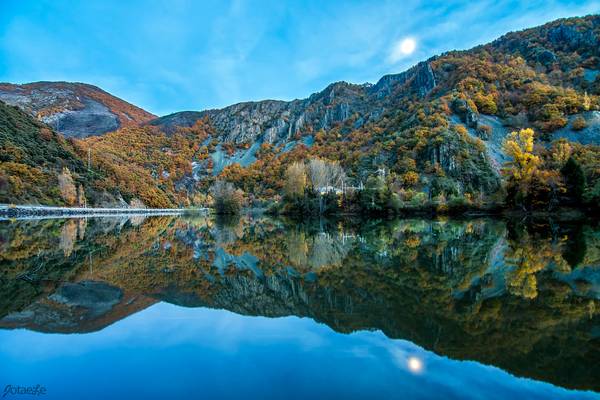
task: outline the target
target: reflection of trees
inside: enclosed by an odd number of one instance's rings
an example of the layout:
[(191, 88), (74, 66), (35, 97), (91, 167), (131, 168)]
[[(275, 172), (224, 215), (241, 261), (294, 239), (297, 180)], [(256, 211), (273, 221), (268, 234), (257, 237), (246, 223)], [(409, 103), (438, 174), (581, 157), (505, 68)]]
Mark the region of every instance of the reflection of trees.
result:
[(77, 220), (78, 222), (78, 240), (83, 240), (85, 237), (85, 230), (87, 226), (87, 218), (82, 218)]
[(539, 254), (537, 249), (527, 246), (514, 248), (507, 252), (507, 260), (509, 265), (514, 264), (514, 269), (507, 271), (506, 277), (509, 290), (512, 294), (531, 299), (537, 297), (537, 280), (535, 274), (543, 269), (548, 265), (544, 255)]
[(288, 252), (288, 256), (291, 264), (294, 265), (306, 265), (308, 261), (308, 257), (309, 249), (307, 241), (305, 232), (296, 230), (292, 230), (286, 237), (286, 244)]
[(82, 218), (80, 219), (67, 219), (63, 225), (61, 229), (59, 247), (63, 252), (66, 258), (70, 256), (77, 240), (84, 240), (85, 236), (85, 232), (87, 225), (87, 218)]
[(214, 241), (219, 244), (225, 244), (232, 243), (239, 239), (243, 236), (244, 228), (243, 219), (238, 215), (223, 214), (216, 216), (215, 224), (211, 231)]
[[(507, 267), (506, 276), (507, 287), (510, 293), (528, 299), (533, 299), (537, 297), (538, 293), (538, 280), (537, 275), (541, 272), (551, 267), (557, 271), (566, 272), (570, 271), (569, 265), (563, 256), (566, 241), (564, 238), (560, 239), (548, 236), (548, 231), (544, 231), (544, 236), (534, 232), (530, 233), (522, 229), (521, 232), (512, 232), (509, 247), (504, 255)], [(579, 240), (584, 240), (581, 236)]]
[[(0, 230), (0, 260), (4, 278), (10, 268), (22, 268), (2, 282), (2, 298), (11, 300), (2, 304), (2, 311), (25, 307), (41, 295), (39, 286), (19, 281), (16, 276), (35, 269), (43, 258), (49, 269), (37, 272), (45, 279), (77, 281), (84, 279), (103, 281), (123, 289), (126, 299), (141, 295), (178, 304), (217, 307), (253, 315), (281, 316), (290, 315), (309, 316), (343, 332), (361, 329), (380, 329), (391, 337), (404, 338), (448, 356), (480, 360), (530, 376), (561, 381), (559, 370), (571, 369), (567, 385), (594, 386), (590, 371), (577, 368), (599, 352), (590, 328), (598, 319), (598, 301), (573, 289), (547, 270), (567, 271), (562, 255), (570, 237), (559, 229), (540, 228), (541, 233), (519, 228), (507, 231), (504, 221), (483, 219), (469, 220), (400, 220), (356, 223), (320, 223), (292, 224), (264, 217), (246, 218), (228, 224), (210, 219), (159, 218), (151, 217), (138, 226), (119, 220), (89, 220), (83, 237), (72, 249), (68, 261), (59, 245), (65, 224), (54, 222), (35, 225), (18, 224), (9, 230)], [(215, 251), (218, 247), (229, 255), (242, 256), (246, 252), (256, 258), (262, 274), (229, 266), (222, 275), (214, 266)], [(587, 246), (578, 267), (584, 269), (598, 254), (598, 229), (586, 227), (582, 230)], [(89, 274), (89, 253), (93, 252), (93, 274)], [(556, 356), (556, 347), (565, 353)], [(202, 257), (194, 255), (201, 247)]]
[(64, 253), (65, 257), (69, 257), (73, 250), (75, 242), (77, 238), (77, 221), (73, 219), (68, 219), (63, 225), (62, 230), (61, 228), (59, 247)]
[(325, 233), (320, 233), (320, 234), (313, 236), (308, 243), (307, 261), (308, 265), (311, 269), (316, 269), (328, 265), (340, 265), (343, 260), (346, 256), (349, 250), (347, 243), (342, 242), (340, 235), (332, 235)]

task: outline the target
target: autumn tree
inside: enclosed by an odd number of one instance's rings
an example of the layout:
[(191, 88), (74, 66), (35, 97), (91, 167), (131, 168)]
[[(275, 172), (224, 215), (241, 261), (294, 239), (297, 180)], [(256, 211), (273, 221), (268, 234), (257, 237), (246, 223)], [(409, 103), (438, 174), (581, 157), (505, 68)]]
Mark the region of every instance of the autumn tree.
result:
[(295, 199), (303, 197), (307, 182), (306, 168), (304, 163), (300, 162), (293, 162), (287, 169), (285, 173), (284, 192), (285, 196), (289, 199)]
[(583, 98), (582, 105), (583, 109), (586, 111), (590, 110), (591, 106), (591, 102), (590, 98), (587, 93), (586, 91)]
[(573, 150), (569, 142), (564, 139), (559, 140), (554, 142), (552, 148), (551, 157), (555, 168), (559, 169), (564, 165), (571, 156)]
[(63, 199), (68, 206), (72, 206), (76, 204), (77, 198), (77, 190), (72, 177), (70, 170), (65, 166), (62, 171), (58, 176), (58, 183), (60, 192)]
[(80, 184), (77, 188), (77, 206), (79, 207), (83, 207), (87, 206), (87, 200), (85, 196), (85, 192), (83, 187), (84, 186)]
[(571, 126), (573, 130), (578, 131), (585, 129), (587, 127), (587, 123), (585, 119), (581, 116), (577, 116), (573, 121)]
[[(542, 160), (540, 156), (534, 153), (534, 131), (530, 129), (523, 129), (518, 132), (512, 132), (505, 140), (503, 146), (505, 153), (512, 159), (507, 164), (506, 172), (508, 176), (507, 189), (507, 202), (512, 205), (517, 205), (527, 209), (540, 207), (550, 209), (558, 203), (560, 193), (564, 192), (564, 187), (558, 171), (554, 169), (542, 169)], [(559, 162), (571, 152), (569, 144), (559, 144), (555, 148), (553, 158), (555, 162)]]
[(133, 208), (147, 208), (145, 204), (141, 200), (137, 198), (133, 198), (130, 202), (130, 207)]
[(533, 153), (534, 145), (534, 131), (531, 128), (523, 129), (518, 132), (512, 132), (505, 140), (503, 144), (504, 152), (513, 160), (508, 163), (507, 171), (511, 179), (519, 182), (526, 182), (531, 178), (541, 163), (541, 159)]

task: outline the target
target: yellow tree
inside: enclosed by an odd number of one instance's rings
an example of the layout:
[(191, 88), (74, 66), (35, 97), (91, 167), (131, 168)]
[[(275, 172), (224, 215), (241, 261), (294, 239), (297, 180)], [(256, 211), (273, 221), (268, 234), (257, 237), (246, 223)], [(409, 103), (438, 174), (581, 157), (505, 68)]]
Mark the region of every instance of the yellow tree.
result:
[(58, 176), (58, 180), (59, 188), (61, 195), (65, 202), (69, 206), (74, 206), (77, 200), (77, 190), (72, 177), (70, 170), (65, 166), (62, 171)]
[(591, 100), (587, 93), (585, 91), (582, 104), (585, 111), (586, 111), (590, 110), (591, 104)]
[[(532, 129), (523, 129), (518, 132), (512, 132), (505, 140), (503, 146), (505, 153), (512, 159), (507, 165), (508, 180), (507, 191), (507, 200), (509, 204), (518, 205), (524, 208), (544, 208), (549, 210), (559, 204), (559, 194), (565, 190), (558, 171), (549, 169), (542, 169), (542, 159), (534, 153), (534, 133)], [(558, 143), (553, 154), (555, 161), (559, 162), (570, 154), (571, 150), (570, 145), (563, 143)]]
[(293, 162), (287, 169), (285, 173), (284, 192), (286, 197), (292, 199), (302, 197), (304, 193), (306, 186), (307, 181), (306, 170), (304, 163), (300, 162)]
[(505, 168), (505, 172), (508, 178), (507, 187), (507, 204), (518, 205), (525, 209), (533, 206), (533, 200), (532, 191), (536, 186), (538, 175), (538, 169), (542, 161), (539, 156), (533, 154), (534, 146), (534, 131), (531, 129), (523, 129), (517, 132), (513, 132), (505, 138), (503, 145), (503, 150), (510, 159)]
[(531, 128), (523, 129), (518, 132), (512, 132), (505, 140), (503, 144), (503, 148), (505, 152), (512, 160), (508, 165), (508, 172), (511, 178), (519, 182), (530, 180), (540, 165), (542, 159), (533, 153), (534, 143), (534, 132)]
[(572, 153), (572, 146), (564, 139), (560, 139), (553, 144), (551, 153), (552, 159), (558, 168), (562, 167), (570, 157)]

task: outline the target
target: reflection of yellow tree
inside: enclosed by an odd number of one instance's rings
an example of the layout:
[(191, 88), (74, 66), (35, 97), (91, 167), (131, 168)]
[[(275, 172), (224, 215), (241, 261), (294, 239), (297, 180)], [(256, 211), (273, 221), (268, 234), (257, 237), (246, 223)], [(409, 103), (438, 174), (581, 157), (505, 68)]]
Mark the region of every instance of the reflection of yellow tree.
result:
[(87, 218), (82, 218), (77, 220), (78, 230), (78, 238), (79, 240), (83, 240), (85, 236), (85, 232), (87, 225)]
[(301, 231), (293, 230), (286, 236), (285, 241), (287, 245), (288, 255), (291, 264), (296, 266), (300, 265), (301, 266), (307, 264), (307, 255), (309, 250), (305, 232)]
[(557, 268), (562, 269), (568, 268), (567, 264), (561, 256), (559, 250), (555, 248), (550, 239), (543, 241), (526, 240), (510, 248), (505, 256), (508, 264), (515, 267), (507, 272), (506, 278), (509, 291), (515, 295), (530, 299), (536, 298), (538, 294), (536, 274), (549, 266), (553, 263)]
[(76, 241), (78, 228), (76, 220), (71, 219), (66, 221), (61, 230), (59, 247), (63, 252), (66, 257), (70, 256), (73, 250), (75, 241)]

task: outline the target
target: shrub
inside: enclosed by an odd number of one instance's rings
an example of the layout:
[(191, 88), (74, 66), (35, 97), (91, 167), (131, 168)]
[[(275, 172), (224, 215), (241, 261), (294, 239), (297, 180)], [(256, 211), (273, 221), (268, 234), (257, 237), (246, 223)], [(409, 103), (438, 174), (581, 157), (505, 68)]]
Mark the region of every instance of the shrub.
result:
[(409, 171), (402, 175), (402, 180), (405, 185), (409, 187), (411, 187), (415, 185), (419, 180), (419, 174), (413, 171)]
[(480, 138), (484, 140), (488, 140), (492, 131), (492, 129), (490, 126), (482, 124), (478, 124), (477, 129), (477, 133)]
[(427, 203), (427, 197), (426, 193), (422, 192), (418, 192), (412, 197), (411, 201), (411, 205), (414, 207), (420, 208), (424, 207)]
[(460, 195), (455, 195), (451, 196), (448, 202), (448, 209), (456, 211), (465, 209), (470, 205), (470, 201), (466, 198)]
[(585, 129), (587, 127), (587, 123), (585, 119), (581, 116), (579, 116), (575, 118), (571, 126), (573, 130), (578, 131)]
[(221, 181), (219, 180), (211, 187), (210, 191), (213, 198), (213, 206), (217, 214), (238, 214), (241, 210), (243, 195), (241, 191), (233, 186), (230, 182)]

